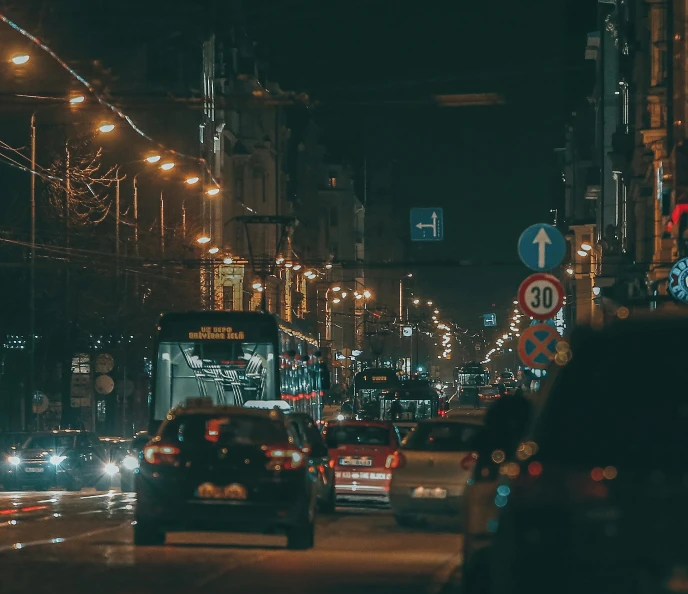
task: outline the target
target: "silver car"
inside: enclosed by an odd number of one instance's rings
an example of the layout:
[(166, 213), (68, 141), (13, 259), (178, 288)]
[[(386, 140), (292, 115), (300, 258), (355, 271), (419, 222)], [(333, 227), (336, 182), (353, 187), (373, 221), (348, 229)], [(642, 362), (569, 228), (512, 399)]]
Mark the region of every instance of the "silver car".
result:
[(393, 513), (398, 524), (402, 526), (413, 525), (419, 518), (440, 517), (450, 517), (460, 521), (463, 495), (474, 464), (474, 456), (471, 445), (482, 427), (474, 422), (457, 421), (446, 419), (421, 421), (414, 430), (409, 433), (402, 445), (389, 462), (392, 473), (390, 500)]

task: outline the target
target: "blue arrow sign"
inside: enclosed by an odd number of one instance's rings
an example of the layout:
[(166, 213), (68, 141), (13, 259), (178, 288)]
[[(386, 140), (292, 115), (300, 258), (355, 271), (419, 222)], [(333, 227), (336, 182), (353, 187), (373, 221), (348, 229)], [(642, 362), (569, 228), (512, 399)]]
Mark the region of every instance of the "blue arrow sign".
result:
[(518, 243), (518, 253), (523, 263), (532, 270), (539, 271), (545, 271), (550, 270), (562, 263), (566, 253), (566, 242), (562, 234), (556, 227), (546, 224), (536, 224), (527, 228), (520, 237)]
[(412, 208), (410, 212), (411, 241), (439, 241), (443, 240), (443, 208)]

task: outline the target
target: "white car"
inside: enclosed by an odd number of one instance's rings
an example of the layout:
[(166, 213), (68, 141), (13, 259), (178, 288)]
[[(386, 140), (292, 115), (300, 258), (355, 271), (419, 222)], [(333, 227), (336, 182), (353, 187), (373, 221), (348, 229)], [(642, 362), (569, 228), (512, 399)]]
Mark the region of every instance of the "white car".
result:
[(388, 467), (392, 469), (392, 477), (390, 489), (390, 502), (396, 522), (402, 526), (413, 525), (418, 519), (434, 517), (449, 517), (460, 521), (462, 509), (462, 499), (474, 463), (471, 445), (481, 428), (479, 424), (449, 419), (421, 421), (406, 438), (401, 447), (388, 462)]

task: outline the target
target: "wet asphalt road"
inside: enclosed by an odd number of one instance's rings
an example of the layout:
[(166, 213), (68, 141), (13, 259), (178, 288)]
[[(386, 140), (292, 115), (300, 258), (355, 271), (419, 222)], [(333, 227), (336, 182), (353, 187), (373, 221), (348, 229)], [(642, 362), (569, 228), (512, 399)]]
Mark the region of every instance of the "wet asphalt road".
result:
[(5, 594), (37, 594), (61, 592), (106, 594), (229, 593), (275, 594), (308, 593), (443, 594), (454, 591), (460, 562), (461, 536), (454, 532), (441, 530), (441, 526), (410, 530), (398, 528), (388, 510), (350, 507), (340, 508), (334, 516), (319, 516), (315, 548), (310, 551), (287, 551), (284, 536), (213, 534), (169, 534), (165, 547), (135, 548), (132, 544), (132, 526), (135, 495), (126, 493), (46, 491), (42, 492), (0, 493), (0, 593)]

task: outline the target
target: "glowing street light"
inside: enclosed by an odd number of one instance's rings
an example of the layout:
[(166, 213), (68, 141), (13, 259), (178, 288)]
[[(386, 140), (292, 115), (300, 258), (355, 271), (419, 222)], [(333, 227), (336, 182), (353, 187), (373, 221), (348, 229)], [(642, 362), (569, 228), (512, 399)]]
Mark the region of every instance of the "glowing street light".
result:
[(200, 178), (196, 176), (192, 176), (194, 177), (190, 177), (185, 180), (185, 183), (189, 185), (193, 185), (199, 182), (200, 180)]
[(577, 253), (580, 257), (586, 257), (588, 254), (589, 253), (583, 250), (578, 250)]
[(590, 244), (586, 243), (582, 243), (581, 246), (582, 250), (586, 251), (590, 251), (592, 250), (592, 246)]
[(333, 303), (337, 304), (341, 302), (341, 299), (339, 298), (335, 298), (334, 300), (333, 298)]
[(299, 264), (297, 264), (293, 266), (293, 270), (296, 271), (300, 270), (303, 267)]
[(159, 155), (153, 155), (146, 157), (145, 161), (146, 160), (149, 163), (153, 164), (158, 162), (161, 160), (161, 156)]
[(11, 62), (16, 65), (23, 65), (27, 63), (30, 59), (30, 56), (26, 54), (20, 54), (16, 55), (11, 58)]
[(418, 299), (414, 299), (413, 302), (414, 305), (418, 305), (420, 302), (420, 300)]
[(341, 295), (342, 298), (346, 298), (348, 293), (346, 292), (342, 292)]
[(569, 267), (566, 269), (566, 273), (569, 275), (573, 275), (574, 273), (574, 272), (573, 268)]
[(341, 291), (341, 287), (337, 285), (333, 287), (332, 286), (332, 291), (337, 292)]
[(217, 247), (212, 247), (208, 250), (210, 254), (216, 254), (219, 252), (219, 248)]
[(210, 196), (214, 196), (220, 193), (220, 188), (216, 187), (212, 188), (211, 188), (205, 193)]
[(85, 96), (81, 95), (77, 95), (70, 98), (69, 101), (70, 104), (75, 105), (80, 104), (85, 102)]
[(372, 295), (370, 291), (369, 290), (365, 290), (363, 293), (363, 295), (366, 299), (370, 299)]
[(432, 306), (433, 305), (433, 301), (428, 301), (427, 304), (428, 306)]
[(329, 270), (330, 269), (332, 269), (333, 265), (331, 263), (327, 263), (325, 266), (325, 268)]
[(104, 122), (99, 126), (98, 130), (102, 133), (109, 133), (115, 130), (115, 125), (111, 123), (108, 123)]
[(233, 258), (229, 257), (225, 257), (227, 258), (224, 258), (223, 263), (227, 265), (231, 265), (233, 262)]
[(160, 168), (161, 169), (165, 171), (168, 171), (174, 168), (175, 167), (175, 163), (173, 162), (166, 162), (161, 165)]
[(210, 242), (211, 240), (211, 238), (207, 236), (199, 236), (201, 237), (197, 238), (197, 243), (202, 244), (206, 244)]

